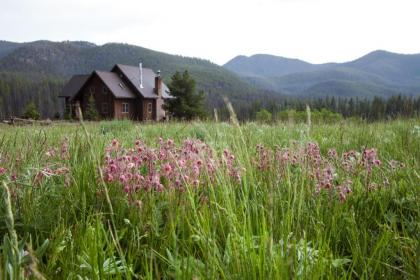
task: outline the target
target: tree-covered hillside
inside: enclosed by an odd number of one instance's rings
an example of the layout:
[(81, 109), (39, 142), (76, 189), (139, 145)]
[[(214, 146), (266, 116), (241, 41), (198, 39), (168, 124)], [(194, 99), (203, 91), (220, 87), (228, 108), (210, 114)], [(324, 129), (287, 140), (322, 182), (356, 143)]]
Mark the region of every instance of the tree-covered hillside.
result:
[(61, 110), (60, 100), (58, 99), (58, 95), (61, 91), (64, 84), (64, 80), (48, 76), (33, 74), (27, 76), (14, 73), (0, 72), (0, 120), (12, 116), (21, 116), (24, 112), (26, 105), (32, 102), (36, 105), (37, 109), (43, 118), (47, 117), (52, 118)]
[[(219, 108), (223, 106), (222, 96), (227, 96), (238, 110), (248, 107), (256, 100), (266, 101), (278, 98), (278, 94), (254, 87), (242, 80), (235, 74), (207, 60), (167, 54), (136, 46), (125, 44), (111, 43), (100, 46), (87, 42), (73, 41), (60, 42), (40, 41), (25, 43), (15, 43), (0, 41), (0, 73), (10, 73), (2, 76), (2, 84), (14, 89), (10, 92), (0, 88), (0, 97), (4, 100), (10, 100), (6, 95), (12, 95), (21, 102), (15, 106), (7, 101), (3, 101), (3, 106), (8, 106), (7, 110), (3, 107), (3, 115), (19, 115), (27, 97), (33, 94), (34, 100), (40, 80), (64, 84), (73, 74), (89, 73), (95, 70), (109, 70), (117, 63), (121, 64), (136, 65), (141, 61), (145, 67), (161, 71), (166, 83), (169, 79), (176, 71), (188, 70), (196, 81), (198, 90), (204, 90), (207, 97), (206, 101), (208, 110), (212, 111), (214, 107)], [(23, 83), (26, 87), (12, 86), (13, 81), (6, 77), (11, 73)], [(58, 90), (44, 94), (42, 98), (56, 98)], [(49, 112), (55, 112), (59, 108), (52, 108)], [(52, 117), (49, 113), (43, 117)], [(243, 110), (245, 115), (247, 110)]]

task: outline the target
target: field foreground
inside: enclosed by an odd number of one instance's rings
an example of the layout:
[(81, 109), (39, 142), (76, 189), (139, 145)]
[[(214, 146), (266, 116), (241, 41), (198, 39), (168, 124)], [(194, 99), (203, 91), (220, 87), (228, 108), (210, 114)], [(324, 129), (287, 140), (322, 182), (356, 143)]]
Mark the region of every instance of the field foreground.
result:
[(9, 127), (0, 125), (0, 237), (0, 279), (16, 279), (29, 277), (43, 279), (278, 279), (303, 278), (420, 279), (419, 261), (420, 247), (419, 193), (420, 187), (420, 121), (413, 120), (371, 124), (359, 123), (344, 123), (333, 125), (277, 125), (269, 126), (251, 123), (240, 126), (218, 123), (135, 124), (130, 122), (111, 122), (89, 123), (84, 127), (77, 124), (65, 124), (48, 127)]

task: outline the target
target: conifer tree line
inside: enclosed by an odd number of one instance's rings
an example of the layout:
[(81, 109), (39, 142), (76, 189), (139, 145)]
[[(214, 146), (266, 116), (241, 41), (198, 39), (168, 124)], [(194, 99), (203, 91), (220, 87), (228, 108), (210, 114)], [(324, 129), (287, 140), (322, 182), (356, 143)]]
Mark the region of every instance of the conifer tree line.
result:
[[(335, 120), (338, 113), (340, 118), (358, 118), (369, 121), (384, 120), (389, 120), (397, 118), (416, 118), (420, 117), (420, 96), (415, 97), (403, 95), (397, 95), (386, 98), (381, 97), (365, 98), (348, 98), (326, 97), (314, 99), (306, 98), (296, 98), (283, 96), (276, 99), (266, 100), (259, 100), (249, 103), (238, 103), (232, 102), (234, 108), (240, 120), (257, 120), (259, 113), (266, 111), (271, 112), (273, 120), (281, 120), (288, 111), (295, 111), (295, 113), (304, 113), (308, 104), (312, 111), (320, 112), (331, 115)], [(229, 115), (226, 109), (222, 108), (219, 111), (219, 118), (224, 119), (228, 119)]]
[(28, 106), (34, 104), (36, 109), (40, 116), (40, 118), (53, 118), (58, 116), (62, 107), (59, 100), (58, 95), (62, 90), (64, 83), (63, 79), (45, 78), (34, 78), (28, 79), (19, 74), (9, 73), (0, 73), (0, 120), (12, 117), (23, 117)]
[[(254, 120), (263, 115), (265, 119), (269, 118), (265, 112), (271, 112), (273, 121), (285, 115), (285, 111), (293, 110), (297, 112), (304, 112), (308, 104), (313, 111), (337, 113), (344, 118), (356, 117), (371, 121), (399, 118), (407, 118), (420, 117), (420, 96), (415, 97), (403, 95), (393, 96), (386, 98), (379, 97), (369, 98), (348, 98), (326, 97), (314, 99), (293, 97), (281, 95), (269, 95), (263, 92), (250, 95), (234, 96), (229, 99), (236, 112), (238, 119), (243, 121)], [(65, 79), (44, 76), (34, 77), (28, 77), (20, 74), (0, 72), (0, 120), (9, 118), (13, 116), (18, 117), (24, 116), (28, 106), (34, 104), (41, 118), (55, 118), (59, 116), (63, 117), (63, 107), (58, 96), (65, 84)], [(208, 114), (201, 113), (198, 115), (205, 115), (210, 119), (214, 114), (216, 108), (219, 120), (229, 120), (229, 115), (221, 95), (207, 91), (196, 96), (197, 100), (201, 100), (200, 96), (205, 97), (204, 106)], [(186, 73), (178, 73), (179, 78)], [(194, 89), (194, 82), (190, 82)], [(262, 109), (266, 111), (261, 113)]]

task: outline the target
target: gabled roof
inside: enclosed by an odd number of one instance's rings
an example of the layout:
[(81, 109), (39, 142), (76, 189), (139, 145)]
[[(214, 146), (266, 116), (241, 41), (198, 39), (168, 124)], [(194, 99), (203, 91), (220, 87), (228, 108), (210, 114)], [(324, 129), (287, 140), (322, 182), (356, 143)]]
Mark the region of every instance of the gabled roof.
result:
[(125, 85), (121, 78), (117, 74), (113, 72), (95, 71), (94, 71), (109, 89), (116, 98), (136, 98), (136, 94), (132, 92), (130, 88)]
[(59, 96), (60, 97), (73, 97), (81, 88), (89, 78), (91, 76), (88, 74), (86, 75), (74, 75), (70, 80), (65, 86), (63, 89), (63, 90)]
[[(120, 69), (124, 76), (126, 76), (141, 95), (145, 98), (152, 98), (154, 99), (158, 97), (155, 91), (155, 79), (156, 75), (152, 69), (146, 68), (142, 68), (143, 76), (143, 88), (140, 88), (140, 72), (139, 67), (119, 64), (116, 64), (113, 69), (117, 67)], [(173, 98), (170, 94), (169, 88), (163, 83), (162, 91), (162, 97), (166, 99), (167, 98)]]

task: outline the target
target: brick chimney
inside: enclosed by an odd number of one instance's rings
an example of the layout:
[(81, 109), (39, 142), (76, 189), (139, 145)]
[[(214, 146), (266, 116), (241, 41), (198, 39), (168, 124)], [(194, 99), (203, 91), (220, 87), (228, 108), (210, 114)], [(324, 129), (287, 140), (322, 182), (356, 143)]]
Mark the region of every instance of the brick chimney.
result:
[(162, 86), (163, 88), (162, 84), (162, 81), (161, 74), (160, 70), (158, 70), (155, 78), (155, 88), (156, 94), (160, 97), (162, 97), (162, 89), (163, 91)]

